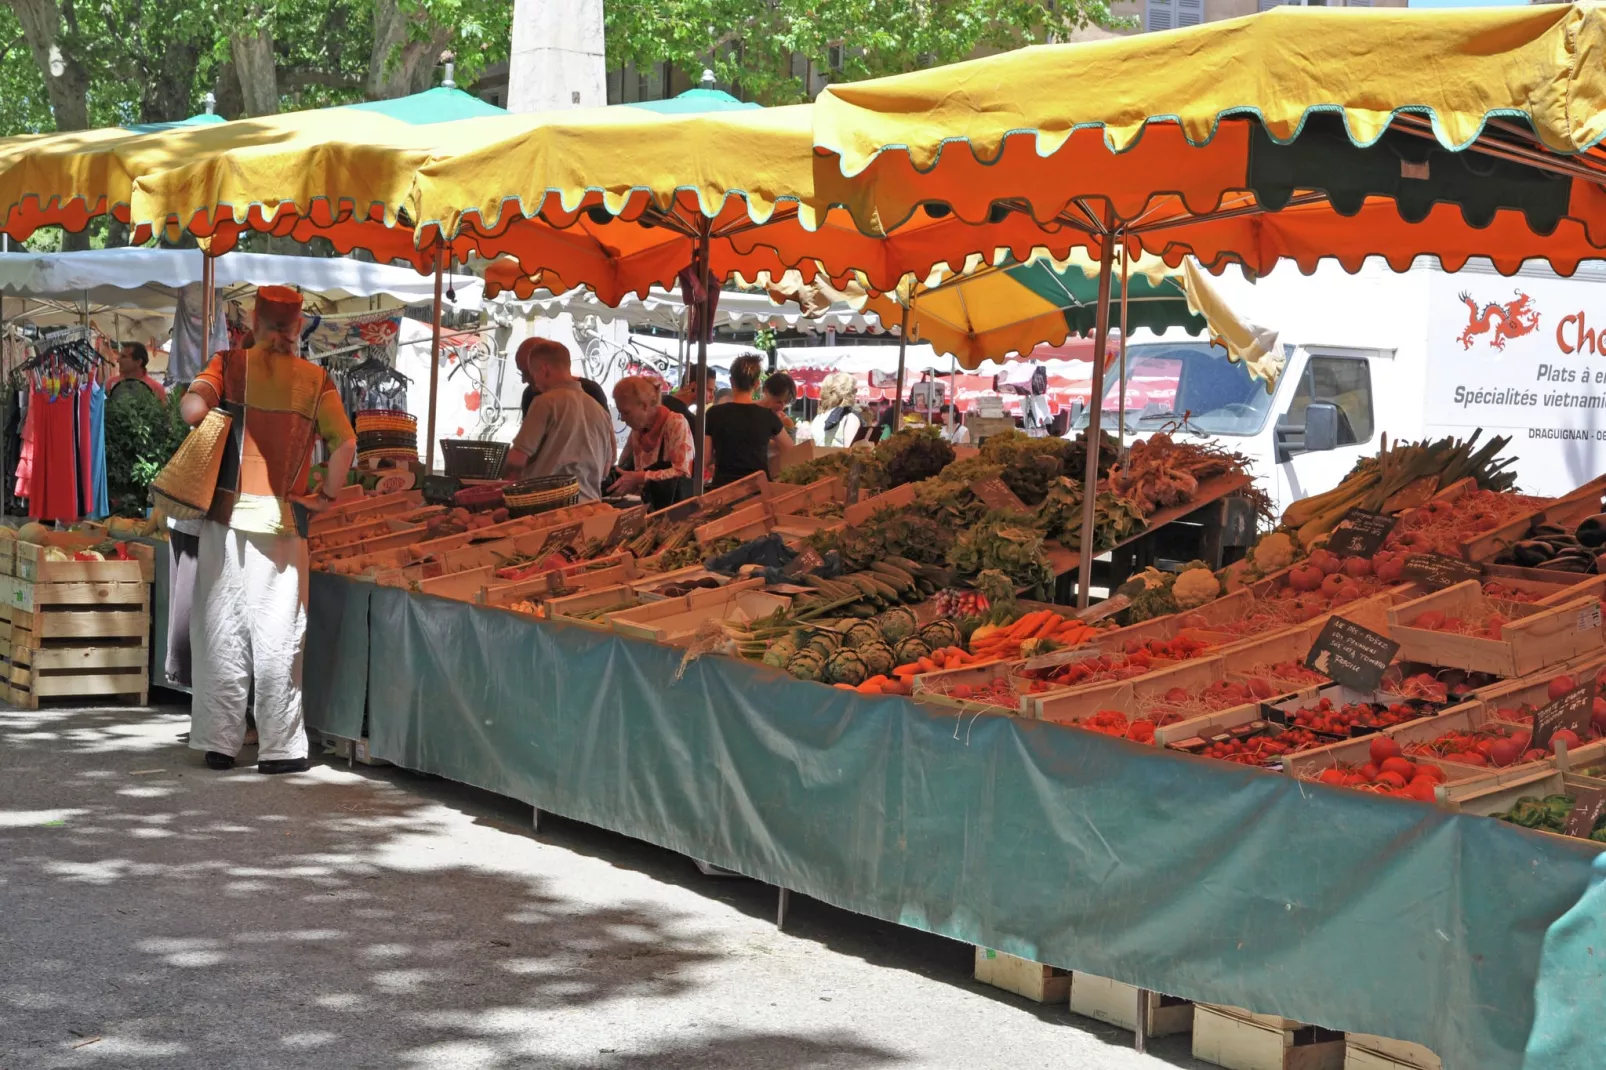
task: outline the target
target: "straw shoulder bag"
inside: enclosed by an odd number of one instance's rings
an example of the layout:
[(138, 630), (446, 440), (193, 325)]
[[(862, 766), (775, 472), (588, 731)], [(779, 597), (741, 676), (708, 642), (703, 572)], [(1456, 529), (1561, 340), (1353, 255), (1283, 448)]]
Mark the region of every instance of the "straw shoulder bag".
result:
[(221, 405), (209, 411), (202, 421), (186, 437), (150, 486), (151, 503), (169, 517), (181, 520), (202, 519), (209, 513), (218, 488), (220, 472), (231, 440), (234, 418)]

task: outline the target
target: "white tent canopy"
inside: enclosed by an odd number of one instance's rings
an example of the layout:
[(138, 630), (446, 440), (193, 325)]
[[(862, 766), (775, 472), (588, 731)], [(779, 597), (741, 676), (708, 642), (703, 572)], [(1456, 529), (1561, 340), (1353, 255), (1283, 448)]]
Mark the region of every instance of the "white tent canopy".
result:
[[(179, 288), (201, 282), (203, 254), (198, 250), (126, 248), (49, 254), (0, 253), (0, 290), (5, 318), (28, 318), (45, 325), (87, 317), (107, 329), (114, 314), (120, 323), (157, 324), (175, 308)], [(240, 291), (266, 285), (289, 285), (335, 304), (356, 299), (387, 299), (398, 305), (427, 304), (433, 300), (434, 277), (405, 268), (341, 258), (320, 258), (231, 252), (214, 260), (214, 282), (230, 298)], [(446, 288), (455, 291), (455, 308), (479, 308), (484, 285), (473, 276), (453, 275)]]
[[(859, 312), (843, 304), (834, 305), (819, 317), (807, 317), (797, 304), (776, 305), (765, 293), (721, 292), (715, 320), (716, 329), (784, 328), (824, 333), (832, 328), (840, 333), (881, 333), (882, 329), (878, 316)], [(515, 307), (553, 317), (564, 314), (595, 317), (605, 323), (622, 321), (633, 327), (651, 327), (678, 332), (685, 331), (685, 305), (679, 296), (661, 288), (653, 288), (645, 299), (631, 294), (616, 308), (604, 304), (590, 291), (577, 288), (560, 295), (539, 296), (526, 301), (506, 298)]]

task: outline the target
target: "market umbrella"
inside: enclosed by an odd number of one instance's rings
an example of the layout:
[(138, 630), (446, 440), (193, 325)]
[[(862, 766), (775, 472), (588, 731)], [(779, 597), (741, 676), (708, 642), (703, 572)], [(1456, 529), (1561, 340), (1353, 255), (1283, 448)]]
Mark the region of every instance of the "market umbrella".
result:
[[(924, 271), (945, 258), (960, 263), (976, 248), (976, 228), (928, 216), (892, 236), (833, 205), (834, 187), (849, 195), (853, 185), (812, 149), (811, 109), (806, 105), (697, 114), (656, 114), (637, 108), (617, 107), (488, 121), (474, 131), (479, 144), (460, 143), (419, 170), (417, 206), (418, 241), (471, 242), (483, 256), (513, 256), (531, 278), (522, 292), (589, 287), (606, 303), (678, 284), (689, 267), (706, 295), (734, 275), (753, 280), (780, 278), (793, 268), (805, 284), (822, 274), (864, 279), (870, 287), (891, 288), (914, 263)], [(1028, 217), (1016, 216), (989, 230), (992, 243), (1017, 244), (1027, 252), (1043, 240), (1041, 228)], [(698, 331), (699, 355), (706, 353), (706, 337)]]
[(758, 103), (742, 101), (726, 92), (715, 88), (715, 77), (712, 71), (704, 69), (699, 87), (685, 91), (674, 97), (662, 100), (637, 102), (618, 106), (638, 108), (663, 114), (690, 114), (753, 109), (761, 107)]
[[(1606, 15), (1590, 5), (1443, 11), (1291, 9), (1166, 33), (1027, 49), (931, 71), (827, 88), (815, 106), (815, 143), (861, 184), (862, 199), (846, 198), (857, 218), (887, 225), (934, 211), (982, 224), (1002, 209), (1082, 232), (1101, 260), (1095, 351), (1104, 352), (1115, 247), (1160, 253), (1172, 264), (1191, 254), (1213, 268), (1237, 261), (1262, 274), (1286, 256), (1306, 266), (1329, 254), (1353, 270), (1369, 255), (1386, 254), (1395, 267), (1428, 253), (1453, 270), (1471, 256), (1487, 256), (1508, 273), (1536, 256), (1565, 273), (1606, 246), (1606, 157), (1597, 146), (1606, 132)], [(1096, 495), (1084, 495), (1084, 545), (1090, 545)], [(1087, 601), (1091, 553), (1080, 562), (1079, 601)], [(1101, 395), (1102, 361), (1095, 361), (1093, 394)], [(1095, 451), (1089, 451), (1088, 485), (1096, 481)], [(1097, 434), (1100, 406), (1094, 405), (1089, 432)]]

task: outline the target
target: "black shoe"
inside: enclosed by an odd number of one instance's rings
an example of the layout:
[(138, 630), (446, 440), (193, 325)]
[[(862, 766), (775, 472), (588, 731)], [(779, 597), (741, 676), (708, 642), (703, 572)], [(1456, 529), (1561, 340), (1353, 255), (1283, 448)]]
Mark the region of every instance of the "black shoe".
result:
[(306, 758), (299, 759), (267, 760), (259, 760), (257, 764), (258, 774), (269, 775), (302, 772), (308, 771), (311, 762)]
[(224, 770), (233, 769), (236, 760), (231, 756), (219, 752), (207, 751), (205, 755), (205, 762), (208, 767), (214, 770)]

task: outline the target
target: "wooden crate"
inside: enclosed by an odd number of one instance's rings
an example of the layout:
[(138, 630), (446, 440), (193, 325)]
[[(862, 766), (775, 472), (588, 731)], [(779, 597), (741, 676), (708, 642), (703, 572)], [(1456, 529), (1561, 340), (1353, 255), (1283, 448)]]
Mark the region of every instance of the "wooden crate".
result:
[(117, 697), (143, 706), (148, 700), (150, 648), (142, 641), (125, 644), (76, 644), (41, 647), (12, 647), (10, 660), (5, 663), (6, 680), (12, 695), (12, 703), (23, 708), (36, 709), (43, 701)]
[[(1520, 769), (1499, 770), (1493, 775), (1446, 787), (1440, 802), (1448, 808), (1460, 812), (1484, 816), (1489, 816), (1507, 811), (1521, 798), (1528, 796), (1542, 797), (1552, 794), (1569, 794), (1578, 789), (1606, 790), (1606, 780), (1563, 771), (1553, 768), (1536, 770), (1530, 765)], [(1606, 850), (1606, 845), (1592, 840), (1568, 837), (1570, 842), (1587, 844), (1598, 850)]]
[(974, 977), (977, 981), (1041, 1003), (1057, 1003), (1067, 1001), (1072, 985), (1071, 975), (1068, 971), (977, 945), (975, 949)]
[[(1469, 731), (1495, 719), (1493, 711), (1481, 702), (1473, 701), (1444, 711), (1387, 728), (1371, 735), (1361, 736), (1286, 756), (1283, 760), (1284, 771), (1292, 776), (1309, 780), (1323, 771), (1341, 765), (1361, 766), (1368, 762), (1371, 740), (1379, 735), (1391, 737), (1404, 748), (1407, 744), (1431, 741), (1450, 731)], [(1491, 769), (1407, 755), (1410, 761), (1418, 762), (1426, 761), (1443, 769), (1450, 784), (1481, 779), (1491, 773)], [(1551, 762), (1547, 761), (1530, 765), (1550, 767)]]
[(614, 586), (639, 579), (635, 562), (628, 554), (622, 553), (545, 572), (514, 582), (488, 584), (482, 587), (475, 600), (489, 606), (503, 606), (522, 601), (546, 602), (562, 594), (578, 593), (573, 588), (585, 591)]
[(16, 548), (18, 544), (13, 533), (7, 537), (0, 540), (0, 576), (14, 576), (15, 570)]
[[(1105, 681), (1031, 694), (1023, 693), (1023, 711), (1034, 718), (1059, 723), (1077, 723), (1101, 709), (1127, 709), (1118, 703), (1125, 701), (1134, 712), (1142, 701), (1172, 688), (1202, 689), (1225, 677), (1225, 668), (1221, 658), (1205, 657), (1181, 662), (1156, 658), (1148, 674), (1123, 681)], [(1130, 698), (1123, 699), (1122, 688), (1130, 692)]]
[(703, 623), (723, 621), (746, 622), (766, 617), (791, 605), (790, 597), (764, 593), (762, 579), (734, 582), (722, 588), (702, 590), (677, 598), (660, 600), (609, 615), (610, 626), (618, 633), (662, 643), (677, 644), (690, 643)]
[[(1131, 1031), (1136, 1031), (1140, 990), (1131, 985), (1076, 970), (1072, 975), (1069, 998), (1070, 1011)], [(1142, 998), (1147, 1002), (1147, 1021), (1146, 1036), (1163, 1036), (1190, 1032), (1193, 1027), (1193, 1002), (1148, 991), (1142, 991)]]
[[(18, 542), (15, 546), (15, 577), (35, 583), (58, 582), (119, 582), (150, 583), (154, 573), (154, 547), (137, 544), (130, 545), (129, 552), (135, 556), (131, 560), (85, 561), (51, 561), (46, 558), (48, 547), (35, 544)], [(97, 539), (84, 539), (81, 545), (66, 545), (59, 547), (70, 554), (76, 549), (87, 549), (102, 542)]]
[(1588, 597), (1551, 607), (1510, 604), (1512, 621), (1504, 626), (1502, 639), (1486, 639), (1414, 628), (1409, 623), (1428, 610), (1443, 612), (1448, 618), (1477, 616), (1485, 600), (1478, 581), (1470, 580), (1388, 609), (1389, 635), (1400, 644), (1397, 659), (1484, 672), (1511, 678), (1526, 676), (1585, 654), (1599, 652), (1603, 647), (1601, 606), (1598, 600)]
[(1026, 696), (1018, 694), (1015, 704), (1008, 706), (967, 698), (954, 697), (948, 692), (957, 685), (973, 686), (990, 684), (998, 679), (1011, 680), (1017, 663), (998, 659), (962, 667), (915, 675), (911, 678), (912, 698), (922, 703), (941, 706), (966, 712), (988, 712), (1026, 715)]
[(1442, 1063), (1438, 1056), (1423, 1045), (1365, 1034), (1349, 1033), (1345, 1037), (1345, 1070), (1442, 1070)]
[(581, 593), (551, 599), (546, 603), (549, 619), (576, 625), (598, 631), (607, 631), (612, 628), (607, 615), (593, 619), (578, 615), (612, 606), (628, 605), (634, 607), (642, 604), (640, 594), (627, 583), (603, 587)]
[(358, 498), (334, 505), (312, 516), (308, 523), (309, 537), (316, 536), (362, 521), (403, 513), (422, 507), (424, 503), (422, 491), (417, 489), (376, 496)]
[(1277, 1016), (1255, 1014), (1239, 1008), (1196, 1003), (1194, 1010), (1192, 1054), (1196, 1059), (1232, 1070), (1342, 1070), (1345, 1054), (1343, 1034)]
[(718, 539), (734, 538), (742, 542), (750, 541), (769, 533), (773, 527), (773, 513), (769, 504), (761, 499), (735, 510), (728, 515), (708, 522), (695, 528), (694, 535), (700, 545), (706, 546)]

